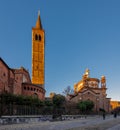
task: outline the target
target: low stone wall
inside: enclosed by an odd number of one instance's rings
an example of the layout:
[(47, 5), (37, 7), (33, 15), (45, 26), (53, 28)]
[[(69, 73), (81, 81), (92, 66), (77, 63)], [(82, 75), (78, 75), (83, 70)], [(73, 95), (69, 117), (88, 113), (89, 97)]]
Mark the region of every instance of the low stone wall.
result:
[(86, 115), (62, 115), (62, 120), (70, 120), (75, 119), (86, 118)]
[(82, 118), (86, 118), (86, 116), (78, 115), (65, 115), (55, 116), (57, 117), (53, 119), (53, 115), (40, 115), (36, 116), (4, 116), (0, 117), (0, 125), (11, 124), (27, 123), (35, 122), (50, 121), (65, 120), (69, 120), (76, 119), (80, 118), (78, 119)]
[(41, 115), (37, 116), (2, 116), (0, 119), (0, 125), (9, 124), (13, 124), (24, 123), (37, 122), (44, 121), (48, 121), (52, 120), (52, 115)]

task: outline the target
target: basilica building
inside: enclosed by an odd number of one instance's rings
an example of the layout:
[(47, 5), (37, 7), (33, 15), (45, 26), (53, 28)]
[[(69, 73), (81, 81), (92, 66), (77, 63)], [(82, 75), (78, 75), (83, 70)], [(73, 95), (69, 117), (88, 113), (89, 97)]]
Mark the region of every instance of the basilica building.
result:
[(107, 94), (106, 91), (107, 89), (106, 84), (106, 80), (105, 76), (102, 76), (101, 79), (94, 78), (90, 77), (90, 73), (89, 69), (86, 69), (85, 73), (83, 75), (81, 80), (75, 84), (74, 85), (74, 94), (70, 95), (69, 96), (68, 100), (71, 102), (77, 103), (81, 101), (89, 100), (94, 102), (94, 111), (98, 112), (100, 109), (104, 109), (106, 112), (110, 112), (111, 110), (110, 102), (110, 98), (107, 98)]
[(44, 30), (43, 30), (40, 18), (40, 14), (38, 14), (38, 18), (36, 24), (36, 26), (32, 28), (32, 81), (31, 79), (28, 71), (23, 67), (22, 67), (15, 69), (9, 67), (5, 61), (1, 58), (0, 59), (0, 94), (3, 93), (9, 93), (17, 95), (21, 95), (30, 96), (36, 97), (42, 100), (46, 99), (45, 98), (45, 91), (46, 93), (44, 86), (44, 57), (45, 59), (44, 52), (44, 34)]
[[(16, 68), (10, 68), (4, 60), (0, 57), (0, 94), (3, 93), (9, 93), (17, 95), (21, 95), (37, 97), (41, 100), (45, 100), (45, 66), (45, 32), (42, 26), (40, 17), (40, 13), (38, 13), (38, 16), (35, 27), (32, 28), (32, 75), (31, 79), (29, 73), (24, 67)], [(82, 79), (78, 82), (74, 84), (74, 94), (69, 95), (67, 98), (69, 102), (77, 103), (80, 101), (90, 100), (94, 102), (94, 111), (99, 111), (100, 108), (106, 110), (104, 111), (109, 112), (111, 111), (110, 98), (107, 98), (107, 94), (106, 91), (107, 89), (106, 84), (106, 80), (105, 76), (102, 76), (101, 79), (95, 78), (90, 77), (90, 73), (89, 69), (86, 69), (85, 73), (83, 74)], [(117, 102), (112, 102), (112, 107), (114, 103), (115, 105), (116, 103)], [(54, 94), (52, 93), (51, 98)]]

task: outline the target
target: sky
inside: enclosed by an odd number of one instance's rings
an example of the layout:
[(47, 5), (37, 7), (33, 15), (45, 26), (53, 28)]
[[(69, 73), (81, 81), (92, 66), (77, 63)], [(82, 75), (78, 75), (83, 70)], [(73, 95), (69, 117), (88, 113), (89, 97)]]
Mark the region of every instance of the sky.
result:
[(113, 100), (120, 100), (120, 40), (120, 0), (0, 0), (0, 57), (7, 63), (10, 68), (19, 68), (22, 66), (29, 70), (31, 76), (31, 68), (32, 42), (31, 38), (32, 34), (32, 27), (35, 26), (38, 15), (38, 10), (40, 10), (40, 15), (43, 27), (45, 31), (45, 82), (46, 96), (49, 96), (49, 92), (62, 93), (67, 86), (71, 86), (73, 89), (74, 84), (81, 80), (83, 74), (86, 68), (89, 68), (90, 72), (90, 77), (96, 78), (100, 79), (102, 75), (106, 75), (107, 85), (107, 97)]

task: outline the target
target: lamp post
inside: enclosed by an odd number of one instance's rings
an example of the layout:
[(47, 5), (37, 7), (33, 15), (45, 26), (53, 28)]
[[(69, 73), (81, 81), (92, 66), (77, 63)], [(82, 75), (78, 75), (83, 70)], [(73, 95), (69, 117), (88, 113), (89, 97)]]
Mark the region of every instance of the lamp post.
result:
[(104, 108), (104, 97), (103, 99), (103, 110)]
[(82, 101), (82, 97), (80, 97), (79, 100)]
[[(82, 101), (82, 97), (80, 97), (79, 99), (80, 103)], [(83, 114), (81, 110), (80, 109), (80, 113)]]
[(2, 112), (3, 107), (3, 97), (1, 93), (0, 98), (0, 118), (2, 115), (3, 110)]
[(2, 96), (0, 94), (0, 118), (2, 114)]
[(99, 98), (96, 98), (96, 112), (98, 115), (99, 103)]

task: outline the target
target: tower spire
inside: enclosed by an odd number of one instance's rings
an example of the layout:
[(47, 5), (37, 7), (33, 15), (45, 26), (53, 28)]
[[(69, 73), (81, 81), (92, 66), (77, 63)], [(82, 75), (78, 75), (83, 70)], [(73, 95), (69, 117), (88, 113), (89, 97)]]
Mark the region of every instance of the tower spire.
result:
[(42, 29), (42, 26), (40, 16), (40, 9), (38, 12), (38, 18), (36, 24), (36, 28), (38, 29)]

